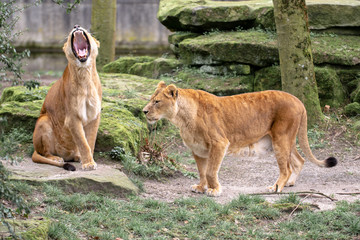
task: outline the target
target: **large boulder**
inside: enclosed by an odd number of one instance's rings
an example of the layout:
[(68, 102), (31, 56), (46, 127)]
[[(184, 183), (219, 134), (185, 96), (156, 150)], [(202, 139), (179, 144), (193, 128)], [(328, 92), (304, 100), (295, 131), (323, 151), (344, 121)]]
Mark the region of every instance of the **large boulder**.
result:
[(108, 73), (121, 73), (128, 74), (131, 67), (136, 63), (142, 63), (154, 61), (155, 57), (145, 56), (138, 56), (136, 57), (121, 57), (116, 60), (105, 65), (102, 69), (103, 72)]
[(124, 173), (115, 166), (108, 165), (99, 163), (96, 171), (81, 171), (81, 164), (77, 162), (71, 163), (76, 167), (77, 171), (67, 171), (61, 168), (45, 164), (38, 164), (31, 161), (31, 159), (25, 159), (17, 164), (11, 164), (5, 161), (6, 168), (12, 173), (11, 178), (13, 180), (17, 180), (26, 181), (33, 184), (50, 183), (57, 185), (67, 192), (79, 192), (81, 193), (98, 192), (109, 194), (110, 193), (122, 197), (124, 197), (129, 194), (138, 193), (138, 189)]
[(253, 91), (253, 75), (232, 75), (224, 76), (204, 73), (204, 72), (198, 69), (192, 68), (184, 68), (177, 71), (171, 76), (163, 76), (159, 79), (165, 80), (167, 82), (173, 82), (175, 79), (177, 87), (185, 88), (200, 89), (211, 93), (220, 96), (230, 95), (244, 93)]
[[(260, 26), (273, 29), (275, 27), (272, 1), (266, 0), (228, 1), (198, 0), (161, 0), (159, 5), (158, 18), (162, 24), (172, 31), (186, 31), (199, 32), (210, 31), (213, 29), (226, 30), (238, 28), (240, 27), (244, 29)], [(336, 1), (332, 2), (319, 0), (310, 0), (305, 3), (307, 3), (309, 19), (309, 24), (311, 29), (322, 29), (342, 27), (360, 27), (360, 20), (358, 17), (360, 14), (360, 3), (356, 0), (350, 0)]]
[(40, 87), (32, 90), (30, 90), (23, 86), (15, 86), (13, 87), (9, 87), (3, 90), (2, 95), (1, 93), (0, 104), (4, 102), (16, 101), (17, 102), (25, 102), (44, 99), (48, 91), (49, 87), (45, 86)]
[[(191, 65), (196, 65), (221, 64), (231, 62), (235, 62), (244, 64), (248, 64), (261, 67), (268, 66), (278, 63), (279, 59), (277, 44), (276, 35), (268, 32), (258, 31), (242, 31), (238, 32), (215, 32), (193, 38), (189, 38), (179, 43), (179, 55), (184, 64)], [(325, 64), (325, 63), (337, 65), (356, 66), (360, 66), (360, 36), (348, 36), (316, 35), (311, 37), (312, 43), (313, 58), (315, 64)]]
[(137, 63), (132, 66), (129, 71), (130, 74), (151, 78), (158, 78), (160, 75), (173, 73), (176, 69), (182, 67), (183, 64), (178, 60), (177, 59), (169, 58), (158, 58), (154, 60), (154, 61), (142, 63)]

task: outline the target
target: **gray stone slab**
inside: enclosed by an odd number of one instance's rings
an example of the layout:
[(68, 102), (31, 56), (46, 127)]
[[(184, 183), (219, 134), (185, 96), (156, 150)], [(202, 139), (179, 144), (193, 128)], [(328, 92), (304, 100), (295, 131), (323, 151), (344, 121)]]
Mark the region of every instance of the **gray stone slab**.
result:
[(98, 164), (98, 169), (91, 171), (87, 171), (81, 170), (81, 163), (71, 163), (78, 169), (75, 171), (68, 171), (61, 168), (45, 164), (41, 164), (33, 163), (30, 158), (23, 161), (12, 165), (7, 162), (3, 161), (7, 169), (12, 172), (11, 179), (26, 181), (34, 183), (43, 183), (47, 182), (56, 184), (68, 192), (80, 192), (84, 193), (94, 191), (94, 192), (111, 193), (122, 197), (128, 194), (136, 194), (139, 190), (123, 172), (114, 166), (102, 164)]

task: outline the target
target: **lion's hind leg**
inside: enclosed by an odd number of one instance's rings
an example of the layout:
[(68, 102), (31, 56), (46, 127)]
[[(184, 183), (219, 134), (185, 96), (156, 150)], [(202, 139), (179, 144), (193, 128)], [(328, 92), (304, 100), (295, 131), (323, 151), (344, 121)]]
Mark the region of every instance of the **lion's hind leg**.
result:
[[(52, 124), (48, 117), (45, 115), (39, 118), (36, 124), (33, 136), (34, 154), (33, 152), (32, 158), (33, 162), (38, 163), (54, 165), (60, 167), (65, 167), (64, 159), (58, 156), (53, 155), (54, 149), (54, 136), (52, 128)], [(68, 169), (71, 170), (73, 169)]]
[(273, 147), (278, 165), (280, 172), (280, 174), (277, 180), (273, 186), (268, 187), (268, 189), (272, 192), (281, 192), (288, 181), (292, 173), (292, 168), (291, 170), (290, 163), (291, 159), (290, 159), (292, 147), (291, 144), (291, 140), (285, 135), (276, 135), (278, 136), (273, 136)]
[(303, 167), (305, 161), (303, 157), (299, 154), (296, 148), (296, 146), (294, 146), (292, 151), (291, 154), (291, 158), (290, 165), (292, 172), (292, 174), (289, 179), (286, 185), (287, 186), (293, 186), (299, 175)]

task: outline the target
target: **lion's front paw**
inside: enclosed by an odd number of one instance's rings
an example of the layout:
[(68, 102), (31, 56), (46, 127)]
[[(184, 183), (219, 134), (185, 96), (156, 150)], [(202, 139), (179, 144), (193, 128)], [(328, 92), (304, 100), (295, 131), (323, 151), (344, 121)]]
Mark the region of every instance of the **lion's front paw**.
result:
[(212, 197), (216, 197), (221, 195), (221, 191), (222, 193), (221, 187), (217, 187), (219, 188), (209, 188), (206, 192), (207, 195)]
[(82, 164), (82, 169), (85, 170), (93, 170), (97, 169), (97, 164), (93, 161), (88, 163)]
[(191, 191), (197, 193), (204, 193), (206, 191), (206, 187), (204, 187), (196, 184), (191, 186)]
[(281, 192), (282, 189), (280, 189), (279, 190), (278, 185), (274, 184), (276, 185), (270, 186), (268, 188), (269, 192), (273, 193), (277, 193)]
[(74, 159), (75, 162), (81, 162), (81, 160), (80, 156), (75, 156)]

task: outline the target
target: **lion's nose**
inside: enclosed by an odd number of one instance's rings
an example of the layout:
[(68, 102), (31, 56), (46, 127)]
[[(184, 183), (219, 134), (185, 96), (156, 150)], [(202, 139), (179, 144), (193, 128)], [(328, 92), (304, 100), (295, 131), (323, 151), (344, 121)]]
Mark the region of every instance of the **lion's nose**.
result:
[(143, 111), (145, 115), (150, 111), (145, 110), (143, 110)]

